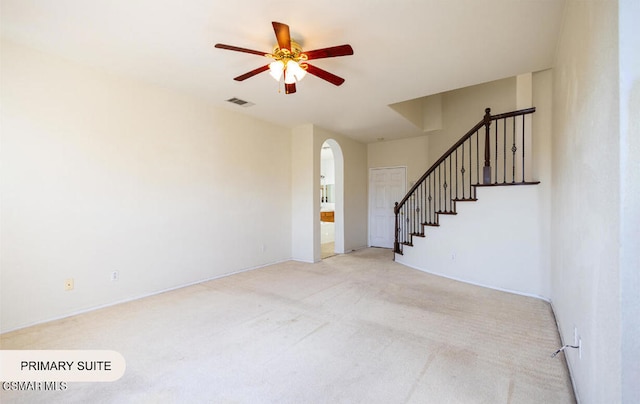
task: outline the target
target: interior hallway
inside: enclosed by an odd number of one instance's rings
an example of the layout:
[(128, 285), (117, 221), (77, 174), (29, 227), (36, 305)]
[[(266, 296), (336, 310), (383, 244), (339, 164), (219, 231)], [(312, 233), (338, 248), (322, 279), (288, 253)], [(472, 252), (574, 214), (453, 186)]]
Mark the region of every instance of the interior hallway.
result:
[(563, 355), (549, 357), (560, 345), (557, 328), (548, 302), (478, 287), (430, 275), (392, 262), (392, 250), (371, 248), (329, 258), (315, 265), (291, 261), (198, 284), (155, 296), (0, 335), (1, 349), (106, 349), (119, 351), (128, 362), (124, 377), (113, 383), (71, 383), (65, 392), (1, 392), (0, 402), (115, 402), (354, 403), (542, 403), (570, 403), (575, 401)]

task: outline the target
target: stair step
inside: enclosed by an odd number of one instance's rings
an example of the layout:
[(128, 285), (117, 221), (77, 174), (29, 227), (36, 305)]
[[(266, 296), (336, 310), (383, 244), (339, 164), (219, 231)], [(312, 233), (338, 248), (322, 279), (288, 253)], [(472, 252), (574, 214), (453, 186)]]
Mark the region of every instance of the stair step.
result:
[(409, 235), (413, 236), (420, 237), (425, 237), (425, 234), (423, 233), (412, 233)]
[(471, 202), (478, 201), (478, 199), (476, 198), (454, 198), (456, 199), (451, 199), (455, 202)]
[(540, 184), (540, 181), (536, 181), (528, 182), (524, 181), (526, 182), (505, 182), (501, 183), (481, 184), (476, 184), (471, 186), (476, 187), (482, 187), (501, 186), (508, 186), (529, 185), (536, 185)]
[(451, 211), (438, 211), (435, 213), (439, 214), (444, 215), (457, 215), (457, 212)]
[(411, 246), (412, 248), (413, 244), (409, 242), (401, 242), (399, 243), (406, 246)]
[(437, 223), (430, 223), (426, 222), (424, 223), (420, 223), (424, 226), (439, 227), (439, 224)]

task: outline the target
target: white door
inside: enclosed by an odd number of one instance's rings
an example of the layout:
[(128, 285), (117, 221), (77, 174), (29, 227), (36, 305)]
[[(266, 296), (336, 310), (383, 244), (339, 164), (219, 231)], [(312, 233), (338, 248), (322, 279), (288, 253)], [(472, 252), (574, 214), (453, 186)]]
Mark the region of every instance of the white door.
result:
[(395, 221), (394, 208), (395, 202), (399, 202), (405, 196), (406, 182), (406, 167), (397, 167), (395, 168), (376, 168), (370, 169), (369, 200), (369, 238), (370, 246), (377, 247), (393, 248), (395, 233)]

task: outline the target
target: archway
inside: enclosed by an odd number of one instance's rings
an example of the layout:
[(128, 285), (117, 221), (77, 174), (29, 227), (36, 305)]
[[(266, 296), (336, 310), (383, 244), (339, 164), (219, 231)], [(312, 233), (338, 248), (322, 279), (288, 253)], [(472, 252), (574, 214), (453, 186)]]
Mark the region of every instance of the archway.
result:
[(344, 252), (344, 171), (344, 164), (342, 151), (338, 143), (332, 139), (327, 139), (322, 145), (321, 152), (320, 205), (320, 250), (322, 259)]

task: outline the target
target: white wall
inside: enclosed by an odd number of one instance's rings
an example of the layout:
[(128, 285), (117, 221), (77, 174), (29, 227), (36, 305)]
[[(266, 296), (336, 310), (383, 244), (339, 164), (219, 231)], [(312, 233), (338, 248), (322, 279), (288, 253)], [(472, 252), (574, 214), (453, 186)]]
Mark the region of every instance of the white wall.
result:
[(403, 246), (403, 255), (396, 255), (396, 261), (420, 270), (467, 282), (522, 294), (546, 298), (548, 294), (548, 273), (541, 253), (544, 238), (542, 232), (539, 196), (541, 189), (537, 186), (483, 187), (477, 189), (478, 202), (460, 202), (456, 204), (457, 216), (441, 215), (439, 219), (440, 227), (425, 227), (425, 237), (413, 237), (413, 247)]
[(620, 118), (620, 189), (621, 197), (620, 226), (620, 284), (621, 326), (622, 338), (621, 342), (622, 402), (640, 402), (640, 388), (638, 384), (640, 377), (640, 254), (637, 247), (640, 243), (640, 61), (640, 23), (640, 2), (633, 0), (620, 1), (618, 13), (619, 23)]
[[(330, 139), (337, 143), (342, 155), (334, 153), (336, 182), (335, 229), (336, 251), (341, 253), (367, 247), (367, 160), (366, 145), (341, 135), (327, 131), (319, 127), (309, 124), (293, 128), (292, 205), (293, 225), (292, 257), (297, 260), (307, 262), (318, 262), (321, 258), (320, 241), (320, 180), (321, 148), (323, 143)], [(339, 177), (341, 171), (343, 174), (342, 183)]]
[(558, 47), (556, 65), (554, 70), (553, 113), (553, 173), (551, 239), (552, 244), (551, 265), (551, 297), (560, 328), (560, 333), (565, 343), (573, 343), (575, 325), (582, 340), (582, 359), (576, 350), (569, 350), (566, 354), (576, 386), (576, 393), (582, 403), (612, 403), (621, 401), (620, 376), (621, 351), (620, 338), (620, 267), (619, 250), (620, 240), (620, 143), (618, 77), (618, 16), (617, 1), (568, 1)]
[[(320, 235), (315, 223), (320, 217), (314, 215), (314, 207), (315, 201), (314, 190), (315, 184), (320, 182), (319, 163), (317, 174), (314, 170), (314, 128), (312, 124), (298, 126), (292, 130), (292, 198), (291, 202), (292, 214), (292, 259), (307, 262), (315, 262), (315, 245), (320, 242)], [(320, 198), (318, 184), (318, 204)], [(320, 152), (318, 148), (317, 154), (319, 159)]]
[[(1, 328), (5, 331), (237, 271), (291, 258), (291, 136), (283, 128), (214, 108), (198, 100), (155, 87), (68, 62), (4, 41), (2, 45), (1, 234)], [(75, 290), (66, 292), (62, 286), (66, 278), (75, 278)], [(110, 282), (111, 271), (119, 271), (120, 281)]]
[(540, 182), (537, 193), (539, 210), (538, 222), (540, 226), (540, 266), (545, 285), (543, 297), (550, 299), (551, 295), (550, 287), (551, 279), (551, 219), (553, 206), (551, 202), (552, 182), (552, 125), (553, 107), (552, 103), (553, 81), (553, 74), (550, 69), (532, 74), (532, 94), (533, 104), (536, 108), (536, 112), (532, 116), (531, 124), (532, 142), (532, 165), (532, 178)]
[(483, 119), (485, 108), (490, 107), (492, 115), (516, 110), (516, 102), (517, 90), (515, 77), (503, 79), (447, 92), (442, 94), (442, 130), (429, 135), (429, 163), (434, 162), (477, 123)]
[(367, 148), (368, 168), (399, 167), (407, 167), (407, 179), (408, 183), (406, 189), (410, 189), (408, 185), (418, 180), (426, 171), (429, 167), (428, 154), (428, 136), (422, 136), (413, 138), (373, 143), (368, 143)]

